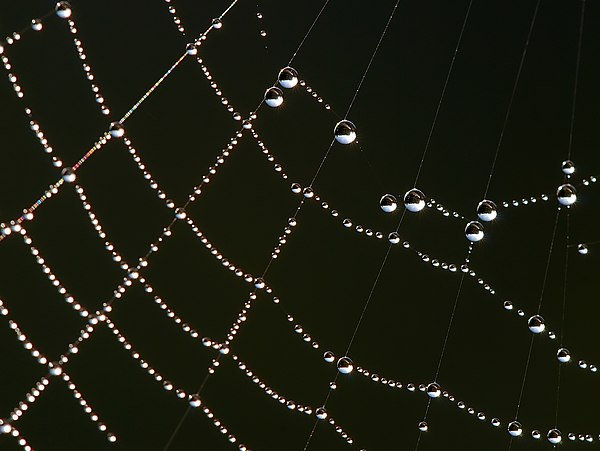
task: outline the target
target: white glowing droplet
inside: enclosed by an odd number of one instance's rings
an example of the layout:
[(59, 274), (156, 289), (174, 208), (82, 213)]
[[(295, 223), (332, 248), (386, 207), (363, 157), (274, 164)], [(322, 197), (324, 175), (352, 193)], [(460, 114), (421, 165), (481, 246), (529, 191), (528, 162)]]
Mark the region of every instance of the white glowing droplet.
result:
[(436, 398), (440, 397), (441, 393), (441, 389), (438, 383), (430, 383), (427, 387), (427, 392), (428, 396), (432, 398)]
[(223, 28), (222, 27), (222, 21), (218, 18), (216, 18), (212, 20), (212, 28), (217, 29)]
[(195, 44), (191, 43), (186, 45), (186, 51), (187, 55), (193, 56), (197, 55), (198, 51), (197, 47)]
[(391, 232), (388, 236), (388, 241), (393, 245), (398, 244), (400, 241), (400, 237), (398, 233), (396, 232)]
[(428, 426), (427, 422), (423, 421), (421, 421), (418, 425), (418, 429), (422, 432), (427, 432), (428, 430)]
[(175, 216), (176, 218), (181, 220), (186, 218), (187, 216), (185, 209), (180, 207), (175, 210)]
[(264, 279), (260, 278), (256, 278), (254, 282), (255, 287), (258, 289), (264, 289), (266, 285)]
[(589, 250), (587, 245), (585, 244), (580, 244), (577, 246), (577, 250), (579, 254), (584, 255), (588, 254)]
[(296, 70), (289, 66), (280, 70), (278, 77), (278, 82), (283, 88), (290, 89), (295, 87), (298, 83), (298, 74)]
[(539, 315), (534, 315), (529, 318), (528, 322), (528, 326), (531, 332), (535, 333), (536, 334), (542, 333), (545, 329), (545, 323), (543, 318)]
[(552, 429), (548, 432), (547, 437), (548, 441), (552, 444), (557, 444), (561, 442), (562, 438), (561, 432), (557, 429)]
[(61, 172), (62, 177), (65, 182), (70, 183), (74, 182), (76, 180), (76, 176), (75, 172), (72, 168), (68, 167), (70, 168), (64, 168)]
[(567, 175), (572, 175), (575, 171), (575, 167), (574, 163), (570, 160), (566, 160), (562, 162), (561, 168), (563, 173)]
[(413, 212), (417, 212), (422, 211), (426, 204), (425, 201), (425, 195), (419, 189), (413, 188), (405, 193), (404, 197), (404, 201), (405, 207), (408, 211)]
[(125, 131), (123, 126), (118, 122), (112, 122), (109, 129), (110, 135), (114, 138), (120, 138), (124, 136)]
[(7, 434), (11, 432), (12, 431), (12, 427), (10, 424), (6, 423), (0, 425), (0, 433), (3, 434)]
[(315, 412), (317, 419), (322, 420), (326, 419), (327, 417), (327, 412), (325, 408), (323, 407), (318, 407)]
[(32, 21), (31, 28), (35, 31), (41, 31), (43, 27), (41, 20), (37, 19), (33, 19)]
[(557, 199), (560, 204), (564, 206), (569, 206), (575, 203), (577, 199), (576, 190), (574, 186), (570, 184), (563, 184), (558, 188), (557, 193)]
[(55, 376), (60, 376), (62, 373), (62, 369), (59, 363), (57, 362), (51, 362), (49, 366), (49, 371), (50, 375)]
[(570, 361), (571, 359), (570, 351), (568, 349), (564, 348), (560, 348), (557, 352), (557, 359), (562, 363), (566, 363)]
[(342, 374), (348, 374), (352, 372), (354, 368), (352, 360), (349, 357), (345, 356), (343, 357), (342, 357), (338, 360), (337, 365), (338, 371)]
[(190, 396), (189, 401), (190, 406), (194, 408), (197, 408), (201, 406), (201, 400), (199, 396), (200, 395), (194, 394)]
[(497, 216), (497, 208), (495, 203), (489, 200), (482, 200), (478, 205), (477, 210), (477, 214), (480, 220), (487, 222), (493, 221)]
[(518, 421), (514, 421), (508, 424), (508, 432), (511, 436), (516, 437), (521, 435), (523, 431), (521, 425)]
[(326, 351), (323, 356), (325, 362), (330, 363), (334, 362), (335, 358), (335, 357), (334, 353), (330, 351)]
[(540, 431), (536, 430), (533, 430), (531, 433), (533, 439), (537, 439), (536, 440), (541, 438), (541, 434)]
[(267, 89), (264, 96), (264, 100), (267, 106), (274, 108), (281, 106), (283, 103), (284, 99), (282, 90), (276, 87), (272, 87)]
[(465, 228), (465, 235), (468, 240), (472, 242), (477, 242), (484, 238), (484, 232), (483, 225), (476, 221), (470, 221)]
[(384, 212), (389, 213), (394, 212), (397, 208), (397, 202), (396, 197), (390, 194), (386, 194), (380, 198), (380, 207)]
[(61, 18), (65, 19), (70, 17), (72, 13), (71, 6), (68, 1), (61, 1), (56, 4), (55, 11), (57, 16)]
[(335, 140), (342, 144), (346, 145), (354, 142), (357, 136), (356, 132), (356, 128), (354, 124), (350, 121), (346, 120), (342, 120), (335, 125), (334, 132)]

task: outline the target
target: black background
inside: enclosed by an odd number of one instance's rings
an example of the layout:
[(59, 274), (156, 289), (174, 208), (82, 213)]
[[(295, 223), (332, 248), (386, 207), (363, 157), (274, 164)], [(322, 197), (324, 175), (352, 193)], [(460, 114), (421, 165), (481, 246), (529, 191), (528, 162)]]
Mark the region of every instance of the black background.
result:
[[(422, 434), (419, 450), (507, 450), (510, 440), (505, 425), (514, 418), (531, 336), (525, 321), (501, 307), (508, 298), (531, 315), (537, 310), (556, 213), (555, 190), (564, 178), (559, 165), (567, 156), (581, 1), (542, 1), (488, 196), (498, 202), (549, 193), (549, 202), (503, 210), (474, 251), (471, 266), (497, 290), (491, 297), (469, 276), (465, 280), (437, 382), (486, 417), (485, 424), (443, 399), (433, 401), (428, 416), (429, 432)], [(228, 260), (254, 274), (262, 274), (284, 225), (301, 200), (288, 189), (292, 181), (308, 185), (332, 138), (332, 128), (347, 109), (395, 1), (331, 1), (292, 64), (337, 113), (326, 112), (300, 87), (286, 93), (282, 108), (261, 108), (253, 126), (289, 176), (289, 184), (278, 177), (248, 133), (187, 212)], [(189, 36), (180, 36), (163, 1), (73, 1), (73, 13), (96, 80), (113, 112), (106, 118), (97, 109), (65, 22), (52, 15), (40, 33), (27, 32), (17, 44), (5, 47), (33, 112), (58, 156), (72, 166), (111, 122), (121, 117), (182, 53), (186, 45), (229, 5), (223, 0), (173, 2)], [(348, 117), (358, 126), (360, 145), (334, 145), (313, 188), (345, 217), (386, 233), (396, 228), (401, 212), (386, 216), (377, 205), (385, 191), (399, 195), (411, 188), (469, 2), (402, 0)], [(283, 305), (322, 346), (314, 352), (293, 332), (281, 309), (261, 293), (231, 348), (262, 380), (283, 396), (314, 407), (322, 404), (337, 370), (319, 357), (325, 349), (343, 355), (374, 281), (388, 244), (345, 229), (312, 201), (300, 210), (297, 227), (266, 278)], [(488, 177), (536, 1), (474, 1), (418, 186), (428, 195), (473, 220)], [(62, 382), (55, 381), (16, 425), (37, 450), (162, 450), (188, 407), (142, 371), (103, 325), (66, 367), (85, 397), (120, 440), (111, 446), (82, 411)], [(400, 246), (393, 248), (350, 352), (354, 363), (404, 383), (429, 383), (434, 376), (461, 275), (434, 268)], [(188, 57), (126, 122), (126, 130), (148, 169), (179, 206), (240, 126), (220, 103), (194, 60)], [(200, 48), (200, 55), (226, 97), (244, 115), (253, 110), (290, 58), (322, 6), (321, 2), (239, 2)], [(202, 335), (222, 340), (252, 288), (217, 262), (180, 221), (144, 274), (164, 300)], [(76, 173), (110, 240), (130, 263), (142, 256), (173, 215), (147, 185), (121, 141), (112, 140)], [(92, 311), (109, 299), (123, 275), (95, 234), (71, 184), (39, 208), (27, 229), (48, 264), (76, 299)], [(385, 388), (355, 373), (340, 378), (326, 407), (359, 447), (378, 450), (414, 449), (427, 402), (425, 394)], [(264, 394), (226, 358), (202, 391), (202, 399), (241, 441), (254, 450), (302, 450), (315, 419), (288, 409)], [(84, 324), (53, 289), (21, 240), (14, 235), (0, 244), (0, 296), (21, 328), (48, 358), (59, 356)], [(570, 247), (566, 315), (562, 325), (567, 215), (561, 212), (541, 312), (548, 325), (577, 357), (598, 363), (598, 247), (583, 257)], [(198, 388), (216, 351), (201, 347), (164, 316), (149, 296), (136, 284), (116, 303), (112, 318), (148, 362), (189, 393)], [(22, 107), (5, 76), (0, 88), (2, 149), (0, 219), (14, 219), (60, 177), (30, 130)], [(598, 138), (600, 4), (587, 3), (573, 141), (574, 180), (599, 172)], [(519, 417), (526, 432), (512, 443), (512, 450), (551, 448), (547, 441), (530, 439), (531, 429), (546, 431), (555, 426), (557, 379), (556, 343), (536, 335)], [(578, 369), (575, 361), (563, 367), (557, 425), (564, 433), (595, 433), (595, 444), (563, 442), (561, 449), (598, 446), (598, 375)], [(463, 224), (428, 209), (405, 217), (399, 232), (413, 247), (445, 262), (461, 263), (467, 250)], [(0, 327), (0, 415), (6, 416), (45, 372), (18, 343), (6, 323)], [(232, 447), (199, 411), (190, 413), (169, 449), (221, 450)], [(581, 187), (576, 205), (570, 210), (571, 244), (600, 239), (597, 187)], [(0, 18), (0, 33), (6, 36), (53, 8), (51, 1), (3, 2)], [(331, 427), (319, 425), (309, 447), (317, 451), (348, 448)], [(0, 449), (20, 449), (10, 437), (0, 437)], [(504, 422), (497, 430), (488, 423), (494, 415)]]

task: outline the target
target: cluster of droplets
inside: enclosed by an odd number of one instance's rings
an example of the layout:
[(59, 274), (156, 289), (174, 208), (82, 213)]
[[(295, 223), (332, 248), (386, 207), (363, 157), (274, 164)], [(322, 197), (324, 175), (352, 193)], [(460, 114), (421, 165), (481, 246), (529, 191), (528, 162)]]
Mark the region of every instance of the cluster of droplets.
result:
[(168, 10), (170, 14), (172, 17), (173, 21), (177, 28), (179, 32), (185, 35), (185, 29), (180, 18), (178, 17), (176, 9), (173, 5), (171, 0), (164, 0), (165, 2), (168, 6)]

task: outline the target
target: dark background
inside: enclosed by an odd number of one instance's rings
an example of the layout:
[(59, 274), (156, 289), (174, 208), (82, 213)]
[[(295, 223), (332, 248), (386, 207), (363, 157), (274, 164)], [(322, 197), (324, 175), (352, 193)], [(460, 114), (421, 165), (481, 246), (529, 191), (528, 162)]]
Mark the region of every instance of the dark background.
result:
[[(485, 424), (442, 399), (432, 402), (419, 450), (508, 450), (507, 422), (514, 418), (531, 336), (524, 320), (501, 309), (507, 298), (531, 314), (537, 310), (556, 211), (555, 190), (564, 178), (559, 165), (567, 156), (581, 1), (542, 1), (489, 193), (498, 202), (547, 193), (551, 201), (502, 211), (473, 253), (472, 267), (497, 289), (492, 297), (466, 277), (438, 381), (459, 399), (488, 416)], [(387, 233), (396, 227), (400, 214), (385, 215), (377, 205), (384, 192), (400, 194), (411, 188), (467, 7), (468, 1), (402, 0), (349, 116), (358, 126), (361, 147), (335, 144), (314, 186), (331, 205), (356, 222)], [(31, 107), (57, 155), (69, 166), (167, 70), (191, 39), (180, 36), (163, 1), (73, 1), (74, 16), (95, 77), (113, 113), (105, 118), (97, 109), (64, 21), (50, 16), (41, 33), (27, 32), (18, 44), (5, 48)], [(319, 357), (323, 350), (344, 353), (388, 245), (347, 230), (312, 201), (301, 210), (297, 227), (266, 279), (283, 305), (323, 347), (316, 353), (293, 333), (281, 309), (261, 293), (232, 348), (262, 380), (284, 396), (314, 407), (321, 405), (337, 370)], [(430, 196), (471, 219), (483, 193), (535, 5), (533, 0), (474, 2), (418, 186)], [(187, 407), (142, 371), (102, 325), (67, 368), (80, 390), (119, 440), (111, 446), (82, 411), (61, 381), (54, 382), (16, 425), (36, 450), (162, 450)], [(331, 140), (333, 126), (347, 108), (395, 1), (331, 1), (293, 63), (302, 78), (330, 103), (339, 116), (326, 111), (299, 88), (287, 92), (280, 109), (261, 108), (254, 127), (293, 181), (308, 185)], [(414, 253), (394, 247), (349, 354), (355, 363), (403, 383), (429, 383), (434, 376), (460, 277), (421, 262)], [(151, 173), (179, 206), (239, 127), (212, 92), (197, 63), (187, 58), (126, 123), (127, 132)], [(230, 261), (254, 274), (261, 274), (281, 231), (299, 203), (248, 134), (187, 213)], [(228, 100), (244, 115), (254, 108), (293, 53), (321, 7), (322, 2), (239, 2), (202, 46), (199, 53)], [(183, 223), (175, 223), (172, 237), (151, 260), (145, 275), (168, 304), (203, 335), (222, 341), (252, 287), (222, 268)], [(27, 228), (44, 258), (68, 290), (91, 311), (109, 299), (123, 274), (104, 249), (70, 184), (43, 205)], [(76, 173), (110, 239), (130, 263), (142, 255), (173, 215), (150, 189), (120, 141), (112, 140)], [(226, 358), (202, 391), (203, 400), (243, 444), (255, 450), (302, 450), (315, 420), (272, 401)], [(414, 449), (427, 400), (426, 395), (376, 385), (355, 373), (340, 377), (327, 410), (361, 447), (378, 450)], [(50, 358), (60, 355), (84, 324), (52, 287), (21, 240), (14, 236), (0, 243), (0, 297), (32, 341)], [(149, 363), (189, 393), (198, 388), (216, 351), (202, 348), (168, 319), (136, 284), (115, 306), (113, 319)], [(23, 109), (5, 76), (0, 86), (1, 179), (0, 220), (14, 219), (60, 176), (29, 129)], [(599, 173), (598, 138), (600, 3), (587, 2), (573, 144), (576, 179)], [(598, 248), (583, 257), (570, 247), (564, 344), (579, 358), (598, 363)], [(556, 344), (536, 335), (519, 418), (526, 430), (511, 449), (549, 449), (549, 443), (530, 439), (531, 430), (554, 428), (558, 366)], [(563, 367), (558, 427), (564, 432), (595, 433), (595, 444), (563, 442), (560, 448), (598, 447), (598, 377), (572, 363)], [(464, 223), (428, 210), (406, 216), (399, 233), (415, 247), (443, 261), (460, 263), (465, 254)], [(45, 372), (18, 343), (6, 323), (0, 326), (0, 415), (5, 416)], [(560, 216), (541, 312), (552, 331), (561, 331), (567, 215)], [(218, 450), (232, 447), (199, 411), (188, 415), (170, 450)], [(600, 240), (597, 187), (580, 188), (577, 203), (571, 210), (571, 243)], [(228, 2), (179, 0), (173, 3), (190, 37), (199, 35)], [(7, 36), (54, 7), (51, 1), (2, 2), (0, 35)], [(330, 427), (318, 426), (309, 449), (336, 450), (348, 447)], [(19, 449), (13, 439), (2, 436), (0, 449)], [(501, 429), (488, 424), (495, 415), (503, 421)]]

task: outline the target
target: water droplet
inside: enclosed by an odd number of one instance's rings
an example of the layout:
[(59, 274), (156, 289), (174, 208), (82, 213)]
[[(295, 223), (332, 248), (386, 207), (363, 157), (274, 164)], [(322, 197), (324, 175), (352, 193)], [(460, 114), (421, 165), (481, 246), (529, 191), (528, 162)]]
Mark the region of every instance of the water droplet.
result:
[(291, 186), (291, 191), (296, 194), (298, 194), (302, 192), (302, 188), (300, 184), (298, 183), (293, 183)]
[(489, 200), (482, 200), (478, 205), (477, 210), (477, 214), (480, 220), (487, 222), (493, 221), (497, 216), (497, 208), (495, 203)]
[(289, 89), (295, 87), (298, 83), (298, 74), (296, 70), (289, 66), (280, 70), (278, 77), (278, 81), (280, 85), (284, 88)]
[(76, 176), (75, 172), (72, 168), (68, 167), (69, 168), (64, 168), (61, 172), (62, 177), (65, 182), (70, 183), (74, 182), (76, 180)]
[(577, 250), (579, 254), (584, 255), (588, 254), (589, 250), (587, 245), (585, 244), (580, 244), (577, 246)]
[(41, 20), (37, 19), (33, 19), (32, 22), (31, 26), (34, 31), (41, 31), (43, 27)]
[(175, 210), (175, 216), (176, 218), (181, 220), (186, 218), (187, 216), (185, 209), (180, 207)]
[(303, 194), (305, 198), (310, 198), (314, 197), (314, 192), (311, 187), (307, 187), (303, 189)]
[(536, 430), (533, 430), (531, 433), (533, 439), (537, 439), (536, 440), (541, 438), (541, 434), (540, 431)]
[(577, 197), (576, 194), (576, 190), (574, 186), (570, 184), (563, 184), (558, 188), (557, 193), (557, 199), (560, 204), (565, 206), (569, 206), (576, 202)]
[(322, 420), (326, 419), (327, 417), (327, 412), (325, 408), (324, 407), (320, 407), (315, 410), (315, 411), (317, 419)]
[(123, 126), (118, 122), (112, 122), (110, 126), (109, 131), (111, 136), (115, 138), (120, 138), (124, 136), (125, 131)]
[(542, 333), (545, 329), (545, 323), (543, 318), (539, 315), (534, 315), (529, 318), (528, 322), (528, 326), (531, 331), (532, 332), (537, 334)]
[(561, 432), (557, 429), (552, 429), (548, 432), (547, 437), (548, 441), (552, 444), (557, 444), (561, 442), (562, 438)]
[(390, 213), (396, 210), (397, 206), (397, 202), (396, 197), (390, 194), (386, 194), (380, 198), (380, 207), (384, 212), (389, 213)]
[(262, 289), (265, 287), (265, 283), (264, 279), (260, 278), (256, 278), (254, 282), (255, 287), (258, 289)]
[(70, 17), (72, 13), (71, 6), (68, 1), (61, 1), (56, 4), (55, 11), (58, 17), (65, 19)]
[(330, 363), (334, 362), (335, 358), (335, 356), (333, 352), (331, 351), (326, 351), (323, 356), (325, 362)]
[(428, 430), (428, 425), (425, 421), (421, 421), (418, 425), (418, 429), (422, 432), (427, 432)]
[(425, 206), (425, 195), (418, 189), (414, 188), (405, 193), (404, 198), (404, 202), (406, 209), (412, 212), (417, 212), (422, 210)]
[(350, 121), (346, 120), (342, 120), (335, 125), (334, 132), (335, 138), (339, 143), (344, 144), (349, 144), (356, 140), (356, 128), (354, 124)]
[(49, 366), (49, 371), (50, 375), (55, 376), (60, 376), (62, 373), (62, 368), (58, 362), (51, 362)]
[(491, 422), (492, 426), (497, 427), (499, 427), (501, 424), (500, 420), (497, 418), (492, 418)]
[(223, 28), (222, 27), (222, 21), (218, 18), (216, 18), (212, 20), (212, 28), (217, 29)]
[(441, 394), (441, 389), (438, 383), (429, 383), (427, 387), (427, 393), (429, 397), (434, 398), (438, 398)]
[(272, 88), (267, 89), (264, 96), (265, 103), (270, 107), (274, 108), (278, 107), (282, 104), (284, 100), (283, 93), (280, 88), (274, 87), (270, 87)]
[(201, 400), (199, 396), (200, 395), (194, 394), (190, 396), (189, 401), (190, 406), (194, 408), (197, 408), (201, 406)]
[(516, 437), (521, 435), (523, 431), (521, 425), (518, 421), (514, 421), (508, 424), (508, 432), (511, 436)]
[(343, 357), (342, 357), (338, 360), (337, 365), (338, 371), (342, 374), (348, 374), (352, 372), (354, 368), (352, 360), (349, 357), (345, 356)]
[(484, 232), (483, 225), (477, 221), (470, 221), (465, 228), (465, 234), (468, 240), (472, 242), (477, 242), (484, 238)]
[(570, 361), (571, 357), (570, 352), (568, 349), (564, 348), (560, 348), (557, 352), (557, 358), (560, 362), (565, 363)]
[(504, 304), (504, 308), (509, 311), (513, 309), (513, 305), (512, 302), (508, 301), (505, 301)]
[(396, 232), (392, 232), (388, 235), (388, 239), (391, 244), (398, 244), (400, 241), (400, 237), (398, 233)]
[(575, 168), (574, 163), (570, 160), (566, 160), (562, 162), (561, 168), (563, 173), (569, 175), (573, 174), (575, 172)]
[(191, 43), (186, 45), (186, 53), (191, 56), (193, 56), (197, 55), (198, 51), (198, 50), (195, 44)]

